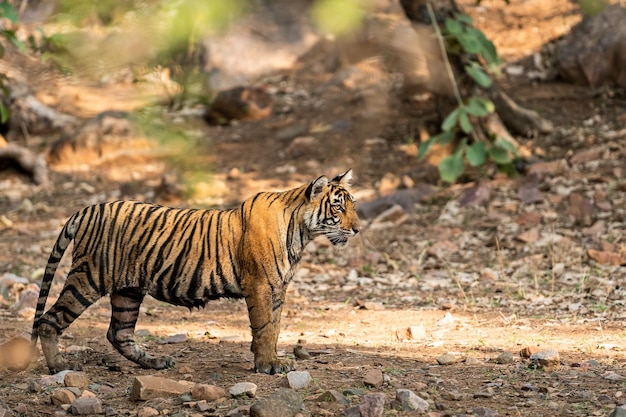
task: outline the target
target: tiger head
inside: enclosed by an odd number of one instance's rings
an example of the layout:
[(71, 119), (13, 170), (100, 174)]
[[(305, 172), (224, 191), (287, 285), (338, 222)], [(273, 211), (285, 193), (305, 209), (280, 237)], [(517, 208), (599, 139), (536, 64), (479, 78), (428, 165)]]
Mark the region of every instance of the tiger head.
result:
[(334, 246), (345, 247), (349, 238), (359, 233), (360, 229), (360, 222), (355, 209), (355, 200), (348, 190), (349, 182), (352, 177), (352, 171), (349, 170), (330, 180), (325, 176), (321, 176), (309, 184), (305, 193), (309, 203), (305, 216), (305, 221), (311, 237), (326, 236)]

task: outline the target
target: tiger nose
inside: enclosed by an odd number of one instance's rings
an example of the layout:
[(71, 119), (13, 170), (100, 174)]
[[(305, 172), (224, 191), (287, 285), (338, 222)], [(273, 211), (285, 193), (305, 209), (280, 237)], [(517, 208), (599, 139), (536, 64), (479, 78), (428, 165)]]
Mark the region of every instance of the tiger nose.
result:
[(360, 226), (353, 226), (352, 229), (353, 234), (356, 235), (360, 232)]

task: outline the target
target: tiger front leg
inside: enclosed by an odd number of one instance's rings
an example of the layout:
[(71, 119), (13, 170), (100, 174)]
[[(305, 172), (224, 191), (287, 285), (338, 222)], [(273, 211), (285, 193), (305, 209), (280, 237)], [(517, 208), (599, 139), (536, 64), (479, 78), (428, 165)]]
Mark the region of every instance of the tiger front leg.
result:
[(287, 359), (279, 359), (277, 355), (277, 344), (280, 328), (280, 319), (285, 296), (285, 290), (275, 296), (268, 292), (259, 291), (256, 294), (246, 297), (246, 301), (250, 320), (253, 340), (252, 341), (251, 349), (254, 355), (255, 371), (259, 373), (265, 373), (269, 374), (284, 373), (291, 371), (295, 369), (294, 362)]

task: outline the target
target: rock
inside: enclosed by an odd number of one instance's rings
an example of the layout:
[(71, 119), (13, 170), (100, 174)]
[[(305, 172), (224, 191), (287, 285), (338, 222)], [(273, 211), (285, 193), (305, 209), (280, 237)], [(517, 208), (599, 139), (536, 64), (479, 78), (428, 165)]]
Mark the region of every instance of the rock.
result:
[(472, 187), (466, 190), (460, 200), (460, 205), (465, 207), (466, 206), (486, 206), (491, 199), (492, 195), (492, 189), (491, 185), (487, 182), (479, 182)]
[(479, 407), (473, 410), (473, 415), (476, 417), (500, 417), (499, 413), (495, 410), (483, 407)]
[(350, 396), (362, 396), (366, 394), (366, 391), (360, 388), (348, 388), (342, 391), (343, 395)]
[(523, 358), (530, 358), (532, 354), (533, 354), (542, 350), (538, 347), (534, 346), (529, 346), (520, 350), (519, 355)]
[(71, 414), (79, 415), (104, 414), (104, 410), (100, 401), (100, 400), (94, 397), (81, 397), (72, 402), (69, 410)]
[(310, 383), (312, 379), (310, 373), (307, 371), (291, 371), (286, 374), (285, 380), (288, 387), (295, 390), (306, 388)]
[(233, 120), (259, 120), (267, 117), (271, 114), (273, 107), (273, 101), (272, 97), (264, 87), (250, 87), (238, 86), (229, 89), (220, 91), (214, 99), (204, 115), (204, 119), (210, 124), (217, 125), (224, 125)]
[(612, 410), (608, 417), (626, 417), (626, 405), (621, 405)]
[(185, 334), (177, 334), (169, 336), (166, 338), (158, 341), (159, 344), (173, 344), (182, 343), (187, 341), (187, 335)]
[(384, 406), (386, 399), (385, 393), (372, 393), (364, 396), (361, 402), (358, 406), (358, 408), (361, 414), (361, 417), (382, 417), (384, 410)]
[(474, 398), (478, 399), (482, 398), (486, 399), (487, 398), (492, 398), (494, 395), (494, 389), (491, 387), (489, 387), (484, 390), (475, 392), (473, 396)]
[(459, 362), (462, 359), (457, 355), (447, 353), (436, 358), (438, 364), (441, 365), (451, 365)]
[(140, 400), (147, 400), (159, 397), (171, 397), (181, 395), (190, 391), (189, 387), (171, 379), (153, 376), (138, 376), (133, 380), (133, 384), (130, 396), (131, 400), (135, 401)]
[(302, 409), (303, 402), (299, 394), (292, 390), (287, 388), (280, 388), (276, 392), (265, 399), (258, 401), (250, 407), (250, 417), (292, 417)]
[[(626, 33), (623, 23), (626, 18), (626, 10), (618, 4), (604, 6), (600, 13), (589, 13), (576, 25), (570, 31), (557, 46), (556, 54), (559, 74), (565, 79), (574, 83), (596, 87), (603, 85), (611, 85), (626, 88)], [(586, 5), (602, 5), (606, 2), (590, 2)]]
[(513, 355), (509, 352), (502, 352), (496, 359), (496, 363), (501, 364), (506, 364), (513, 363), (515, 359), (514, 359)]
[(193, 399), (198, 400), (215, 401), (221, 398), (228, 397), (224, 389), (220, 387), (212, 385), (206, 384), (195, 384), (191, 390), (191, 394)]
[(77, 396), (71, 390), (67, 389), (58, 389), (53, 392), (50, 397), (53, 404), (55, 405), (72, 404), (72, 402), (76, 400)]
[(296, 358), (302, 360), (310, 359), (311, 357), (309, 353), (302, 345), (303, 344), (297, 344), (294, 348), (293, 352)]
[(378, 369), (371, 369), (364, 375), (363, 381), (366, 386), (377, 388), (383, 386), (384, 379), (382, 371)]
[(339, 392), (335, 390), (328, 390), (323, 393), (318, 397), (317, 397), (316, 401), (329, 402), (333, 402), (338, 403), (342, 405), (348, 405), (351, 401), (345, 396)]
[(249, 382), (239, 382), (232, 386), (229, 391), (230, 395), (235, 398), (245, 396), (251, 397), (255, 397), (257, 389), (257, 385), (253, 383)]
[(520, 201), (525, 204), (531, 204), (544, 202), (545, 198), (544, 194), (540, 191), (536, 182), (532, 181), (522, 185), (518, 191), (517, 196)]
[(137, 417), (153, 417), (159, 415), (160, 413), (157, 409), (150, 407), (143, 407), (137, 411)]
[(52, 375), (47, 375), (42, 377), (40, 381), (40, 385), (46, 387), (53, 385), (59, 385), (63, 384), (65, 377), (66, 374), (74, 371), (68, 370), (64, 370)]
[(534, 368), (538, 368), (543, 369), (547, 371), (557, 370), (560, 366), (560, 358), (559, 353), (555, 350), (542, 350), (535, 353), (530, 356), (530, 362), (529, 367)]
[(396, 392), (396, 398), (402, 410), (413, 410), (418, 411), (421, 413), (425, 413), (429, 407), (429, 403), (425, 400), (420, 397), (410, 390), (406, 389), (397, 389)]
[(66, 374), (64, 378), (64, 385), (67, 387), (74, 387), (78, 388), (82, 390), (86, 388), (89, 384), (89, 381), (85, 372), (72, 371)]

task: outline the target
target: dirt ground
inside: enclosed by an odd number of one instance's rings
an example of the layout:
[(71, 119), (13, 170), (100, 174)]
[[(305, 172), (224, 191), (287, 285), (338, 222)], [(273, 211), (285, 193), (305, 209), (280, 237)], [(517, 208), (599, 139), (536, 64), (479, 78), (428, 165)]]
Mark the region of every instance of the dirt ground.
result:
[[(354, 192), (360, 204), (370, 200), (389, 183), (407, 176), (412, 184), (433, 184), (433, 193), (413, 206), (401, 220), (364, 218), (364, 232), (344, 250), (336, 250), (323, 241), (312, 242), (289, 291), (278, 347), (288, 357), (299, 340), (313, 354), (311, 359), (297, 362), (298, 370), (309, 370), (314, 382), (303, 392), (306, 416), (342, 415), (345, 406), (317, 399), (328, 389), (386, 393), (386, 415), (415, 415), (389, 406), (397, 388), (409, 388), (429, 401), (431, 416), (605, 416), (626, 400), (624, 267), (590, 256), (590, 250), (614, 253), (625, 259), (624, 226), (625, 222), (626, 98), (623, 91), (575, 86), (556, 81), (529, 80), (534, 54), (542, 44), (567, 32), (579, 19), (569, 1), (486, 1), (467, 10), (495, 44), (507, 64), (523, 66), (523, 75), (504, 73), (503, 86), (518, 103), (536, 110), (556, 125), (554, 134), (518, 140), (534, 152), (539, 163), (525, 175), (510, 179), (488, 171), (467, 173), (461, 185), (441, 187), (432, 168), (416, 162), (414, 143), (431, 114), (397, 99), (383, 112), (371, 115), (356, 91), (346, 88), (314, 89), (322, 80), (285, 73), (266, 80), (280, 106), (291, 109), (261, 121), (214, 128), (186, 115), (168, 115), (198, 140), (194, 153), (171, 164), (161, 159), (116, 158), (86, 170), (58, 168), (51, 173), (52, 185), (35, 186), (13, 173), (0, 173), (0, 272), (38, 279), (64, 219), (87, 204), (120, 198), (160, 199), (159, 185), (164, 172), (180, 180), (183, 166), (204, 167), (211, 178), (188, 199), (175, 199), (172, 205), (227, 206), (262, 189), (284, 189), (324, 174), (332, 175), (351, 167), (355, 171)], [(205, 309), (191, 312), (149, 299), (144, 302), (138, 324), (138, 342), (151, 353), (173, 355), (176, 367), (158, 372), (141, 369), (118, 355), (105, 340), (111, 306), (105, 298), (77, 319), (60, 340), (69, 357), (88, 374), (91, 389), (112, 414), (135, 416), (149, 405), (165, 415), (223, 416), (240, 406), (243, 413), (255, 399), (226, 399), (201, 412), (176, 398), (137, 402), (128, 399), (133, 376), (149, 374), (230, 388), (236, 382), (249, 381), (258, 385), (257, 397), (267, 396), (284, 383), (284, 376), (255, 374), (252, 370), (251, 336), (244, 302), (224, 300), (209, 303)], [(42, 356), (26, 370), (16, 373), (0, 369), (0, 403), (17, 415), (55, 415), (63, 409), (50, 403), (50, 386), (31, 392), (28, 385), (48, 373)], [(40, 86), (40, 94), (72, 114), (89, 115), (106, 109), (127, 110), (132, 100), (118, 100), (128, 89), (95, 87), (60, 81), (54, 88)], [(10, 302), (0, 306), (0, 342), (29, 334), (33, 312), (11, 310)], [(527, 347), (559, 351), (561, 366), (553, 370), (534, 369), (518, 352)], [(314, 135), (317, 145), (301, 152), (286, 152), (292, 137)], [(370, 369), (381, 369), (386, 377), (384, 386), (364, 387), (364, 376)], [(464, 198), (472, 199), (472, 189), (489, 193), (486, 202), (463, 205)], [(67, 267), (66, 258), (49, 300), (59, 293)], [(458, 359), (450, 365), (438, 365), (437, 358), (449, 352)], [(181, 343), (163, 343), (171, 335), (186, 334)], [(502, 352), (513, 353), (512, 359), (502, 360)], [(363, 393), (352, 398), (357, 405)]]

